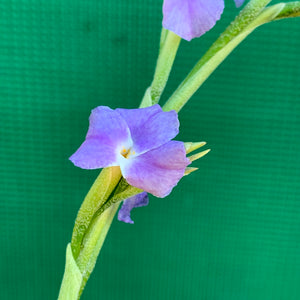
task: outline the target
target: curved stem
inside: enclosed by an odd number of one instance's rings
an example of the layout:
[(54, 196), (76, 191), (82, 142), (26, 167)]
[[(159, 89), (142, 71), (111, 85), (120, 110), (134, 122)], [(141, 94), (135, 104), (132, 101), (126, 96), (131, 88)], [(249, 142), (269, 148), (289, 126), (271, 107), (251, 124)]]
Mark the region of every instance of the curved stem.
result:
[(164, 110), (167, 111), (174, 109), (178, 112), (186, 103), (202, 84), (217, 67), (232, 51), (239, 43), (259, 25), (253, 26), (261, 14), (265, 7), (271, 0), (251, 0), (232, 23), (228, 27), (199, 61), (173, 94), (164, 106)]
[(171, 71), (176, 55), (181, 39), (178, 35), (166, 29), (162, 28), (160, 43), (160, 48), (156, 66), (154, 77), (150, 87), (147, 89), (143, 99), (141, 103), (140, 107), (144, 107), (153, 105), (159, 102), (160, 97), (165, 87)]
[(224, 60), (250, 33), (258, 27), (266, 23), (284, 18), (299, 17), (300, 15), (300, 1), (298, 1), (287, 3), (281, 3), (265, 8), (265, 7), (271, 0), (252, 0), (244, 9), (236, 19), (225, 31), (199, 61), (162, 108), (166, 111), (175, 109), (178, 112), (211, 74)]
[(85, 198), (78, 212), (73, 231), (71, 242), (71, 246), (73, 254), (76, 260), (81, 250), (83, 238), (95, 213), (106, 201), (112, 192), (119, 182), (121, 178), (121, 172), (119, 167), (111, 167), (109, 168), (104, 168), (96, 179)]
[(300, 1), (297, 1), (293, 2), (285, 3), (285, 6), (282, 11), (278, 14), (274, 20), (278, 20), (286, 18), (299, 17), (300, 15)]
[(79, 269), (73, 256), (70, 243), (67, 245), (66, 254), (66, 258), (65, 269), (64, 274), (59, 293), (58, 300), (73, 300), (78, 299), (83, 278), (81, 273)]
[(79, 269), (82, 271), (82, 280), (79, 293), (79, 298), (82, 292), (89, 277), (93, 270), (97, 260), (99, 254), (105, 239), (115, 215), (118, 209), (120, 202), (119, 202), (112, 205), (101, 214), (98, 218), (94, 220), (91, 230), (85, 237), (84, 247), (80, 253), (76, 261)]
[(72, 241), (67, 247), (66, 266), (58, 300), (72, 300), (79, 299), (81, 294), (90, 275), (93, 270), (107, 234), (120, 203), (126, 199), (142, 192), (142, 190), (131, 186), (121, 177), (120, 167), (111, 167), (103, 169), (95, 181), (87, 195), (78, 213), (73, 232)]

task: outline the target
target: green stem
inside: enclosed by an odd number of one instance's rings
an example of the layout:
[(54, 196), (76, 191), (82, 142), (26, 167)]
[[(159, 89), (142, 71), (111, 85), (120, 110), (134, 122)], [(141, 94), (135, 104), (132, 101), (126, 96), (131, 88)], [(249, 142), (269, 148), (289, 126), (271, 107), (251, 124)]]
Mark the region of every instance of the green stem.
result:
[(81, 273), (73, 256), (70, 243), (67, 245), (66, 256), (66, 261), (64, 274), (59, 294), (58, 299), (59, 300), (71, 300), (78, 299), (79, 293), (80, 293), (80, 289), (83, 279), (83, 277)]
[(84, 239), (84, 247), (80, 253), (77, 259), (77, 263), (78, 267), (82, 272), (83, 279), (81, 283), (79, 294), (79, 298), (92, 271), (93, 271), (95, 265), (99, 254), (105, 239), (114, 217), (118, 209), (120, 202), (119, 202), (112, 205), (107, 209), (97, 218), (93, 222), (91, 229)]
[[(232, 51), (237, 45), (260, 24), (256, 24), (258, 19), (265, 7), (271, 0), (251, 0), (245, 7), (236, 18), (199, 61), (169, 99), (165, 105), (163, 110), (168, 111), (174, 109), (178, 111), (181, 109), (202, 84), (217, 67)], [(255, 23), (256, 27), (253, 27)], [(271, 16), (272, 12), (270, 12)]]
[(300, 1), (298, 1), (294, 2), (286, 3), (285, 6), (282, 11), (278, 14), (274, 20), (279, 20), (285, 18), (299, 17), (300, 15)]
[(72, 241), (67, 248), (66, 264), (65, 271), (58, 300), (72, 300), (79, 299), (87, 281), (96, 263), (99, 254), (120, 202), (126, 199), (142, 192), (142, 190), (131, 186), (121, 177), (120, 167), (112, 167), (103, 169), (95, 181), (87, 195), (78, 213), (73, 232)]
[(79, 296), (80, 296), (91, 273), (96, 263), (99, 254), (113, 219), (121, 202), (126, 199), (143, 192), (143, 190), (129, 185), (123, 177), (111, 193), (106, 202), (95, 212), (90, 222), (89, 226), (86, 230), (82, 243), (81, 248), (79, 255), (76, 260), (77, 265), (82, 274), (82, 279)]
[(112, 192), (119, 182), (121, 178), (121, 172), (119, 167), (111, 167), (109, 168), (105, 168), (102, 170), (90, 189), (83, 202), (77, 215), (74, 227), (72, 236), (71, 245), (72, 250), (75, 260), (77, 258), (81, 249), (82, 245), (83, 238), (86, 232), (95, 213), (106, 201)]
[(157, 63), (153, 80), (151, 86), (147, 90), (141, 103), (140, 107), (146, 107), (158, 103), (161, 95), (165, 87), (171, 71), (176, 55), (181, 39), (179, 36), (172, 32), (163, 28), (161, 34), (159, 55), (158, 56)]
[(271, 0), (251, 0), (248, 4), (241, 12), (240, 14), (217, 40), (207, 52), (199, 61), (169, 99), (163, 108), (166, 111), (173, 110), (180, 111), (181, 109), (209, 76), (240, 43), (254, 30), (258, 27), (266, 23), (284, 18), (299, 17), (300, 15), (300, 1), (298, 1), (287, 3), (281, 3), (265, 8), (265, 7)]
[(92, 230), (84, 237), (84, 247), (76, 261), (72, 253), (70, 244), (67, 245), (66, 265), (58, 300), (75, 300), (79, 299), (87, 281), (96, 263), (97, 258), (99, 254), (105, 239), (114, 217), (120, 203), (120, 202), (112, 205), (106, 210), (96, 219), (93, 222)]

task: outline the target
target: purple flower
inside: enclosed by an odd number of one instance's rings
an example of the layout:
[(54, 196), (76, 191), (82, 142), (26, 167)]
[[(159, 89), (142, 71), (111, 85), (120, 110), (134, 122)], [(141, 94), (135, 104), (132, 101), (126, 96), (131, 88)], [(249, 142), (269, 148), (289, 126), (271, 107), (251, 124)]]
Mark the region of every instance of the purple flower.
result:
[(155, 105), (150, 107), (138, 109), (119, 109), (113, 110), (105, 106), (100, 106), (94, 109), (91, 114), (89, 128), (85, 140), (78, 150), (69, 159), (77, 166), (86, 169), (94, 169), (112, 166), (120, 166), (122, 174), (129, 184), (152, 194), (158, 197), (164, 197), (168, 195), (184, 174), (186, 166), (191, 163), (186, 157), (186, 152), (183, 142), (175, 141), (170, 141), (179, 133), (179, 123), (176, 111), (163, 112), (159, 105)]
[(143, 192), (139, 194), (124, 200), (123, 204), (118, 214), (118, 220), (126, 223), (130, 223), (132, 224), (134, 223), (131, 218), (130, 215), (132, 209), (137, 207), (146, 206), (148, 205), (149, 201), (148, 194), (145, 192)]
[[(189, 41), (195, 37), (199, 37), (212, 28), (220, 18), (221, 15), (224, 9), (224, 0), (164, 0), (163, 7), (163, 27), (175, 33), (184, 39)], [(236, 6), (238, 7), (243, 4), (244, 0), (235, 0)]]

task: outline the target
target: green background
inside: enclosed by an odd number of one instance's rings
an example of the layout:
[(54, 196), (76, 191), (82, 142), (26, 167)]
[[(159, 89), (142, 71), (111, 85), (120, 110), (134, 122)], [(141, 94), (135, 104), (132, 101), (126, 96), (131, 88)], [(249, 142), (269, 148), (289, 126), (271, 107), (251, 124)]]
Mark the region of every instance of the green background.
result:
[[(300, 70), (299, 66), (300, 32), (300, 19), (290, 19), (263, 26), (244, 41), (207, 81), (180, 113), (181, 131), (178, 139), (186, 141), (207, 140), (211, 153), (194, 164), (201, 169), (184, 178), (170, 196), (164, 199), (151, 198), (149, 207), (133, 211), (134, 225), (125, 224), (115, 220), (82, 299), (135, 299), (254, 300), (300, 299), (300, 133)], [(162, 1), (80, 0), (0, 0), (0, 177), (0, 287), (1, 299), (56, 299), (63, 273), (65, 258), (65, 248), (69, 240), (77, 211), (86, 193), (99, 171), (80, 170), (67, 160), (85, 138), (90, 110), (99, 105), (129, 108), (137, 107), (144, 92), (152, 79), (158, 48)], [(204, 36), (189, 43), (183, 40), (163, 100), (166, 100), (197, 60), (238, 12), (230, 0), (221, 20), (215, 28)]]

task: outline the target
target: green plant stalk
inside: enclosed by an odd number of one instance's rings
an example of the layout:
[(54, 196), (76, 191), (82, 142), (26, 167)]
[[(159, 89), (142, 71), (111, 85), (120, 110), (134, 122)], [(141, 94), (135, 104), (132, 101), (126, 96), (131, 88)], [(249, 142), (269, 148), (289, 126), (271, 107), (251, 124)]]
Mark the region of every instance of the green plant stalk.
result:
[(165, 104), (163, 108), (166, 111), (175, 109), (178, 113), (181, 109), (209, 76), (240, 43), (254, 30), (258, 27), (266, 23), (286, 18), (299, 17), (300, 15), (300, 1), (298, 1), (287, 3), (281, 3), (265, 8), (265, 6), (271, 1), (252, 0), (241, 12), (234, 22), (232, 23), (199, 61), (188, 75)]
[(76, 261), (77, 265), (80, 270), (84, 270), (82, 273), (82, 280), (79, 292), (78, 299), (79, 299), (82, 292), (89, 277), (93, 270), (97, 260), (99, 254), (105, 239), (114, 217), (118, 209), (120, 202), (119, 202), (112, 205), (107, 209), (97, 218), (93, 221), (93, 225), (91, 227), (91, 231), (86, 235), (85, 240), (85, 247), (80, 253)]
[(94, 223), (93, 229), (88, 237), (86, 237), (86, 242), (83, 253), (82, 251), (76, 261), (74, 258), (71, 248), (71, 244), (68, 243), (66, 255), (66, 263), (64, 275), (58, 299), (61, 300), (72, 300), (79, 299), (86, 283), (95, 265), (98, 256), (105, 239), (114, 217), (120, 203), (116, 203), (109, 207)]
[(299, 17), (300, 15), (300, 1), (296, 1), (294, 2), (290, 2), (285, 4), (285, 6), (282, 11), (278, 14), (274, 20), (279, 20), (284, 18), (288, 18)]
[[(270, 21), (270, 15), (272, 18), (278, 9), (274, 7), (267, 8), (267, 12), (264, 10), (266, 5), (271, 1), (269, 0), (251, 0), (245, 7), (236, 18), (220, 36), (206, 53), (199, 61), (165, 104), (163, 110), (168, 111), (174, 109), (178, 112), (186, 103), (202, 84), (217, 67), (247, 35), (249, 35), (256, 27), (266, 22)], [(261, 24), (258, 23), (258, 18), (261, 23)], [(266, 18), (264, 21), (262, 17)], [(281, 7), (279, 3), (279, 8)]]
[(178, 35), (166, 29), (162, 28), (161, 36), (160, 41), (160, 48), (153, 80), (150, 87), (147, 90), (141, 103), (140, 107), (146, 107), (158, 103), (161, 95), (165, 87), (171, 71), (181, 39)]
[(67, 245), (66, 258), (66, 265), (58, 299), (61, 300), (72, 300), (79, 299), (86, 283), (96, 263), (97, 258), (99, 254), (111, 224), (119, 206), (120, 202), (126, 199), (142, 192), (142, 190), (123, 183), (121, 179), (120, 167), (110, 167), (102, 170), (89, 191), (79, 211), (76, 219), (71, 243)]
[(83, 278), (81, 273), (73, 256), (70, 242), (67, 246), (66, 253), (66, 261), (64, 274), (59, 293), (58, 300), (71, 300), (78, 299)]
[(77, 259), (82, 246), (83, 238), (90, 223), (95, 213), (106, 201), (116, 186), (119, 182), (121, 178), (121, 172), (119, 167), (113, 167), (109, 168), (104, 168), (96, 179), (85, 198), (78, 212), (73, 231), (71, 242), (71, 247), (74, 258)]

